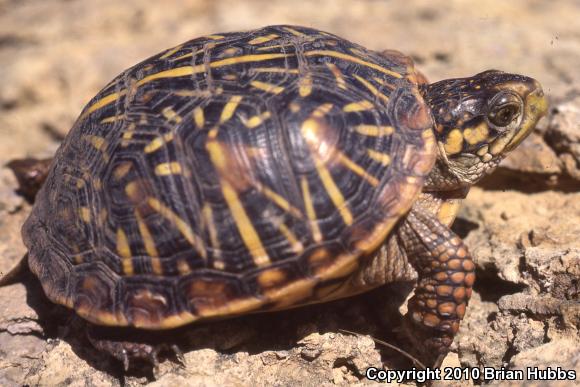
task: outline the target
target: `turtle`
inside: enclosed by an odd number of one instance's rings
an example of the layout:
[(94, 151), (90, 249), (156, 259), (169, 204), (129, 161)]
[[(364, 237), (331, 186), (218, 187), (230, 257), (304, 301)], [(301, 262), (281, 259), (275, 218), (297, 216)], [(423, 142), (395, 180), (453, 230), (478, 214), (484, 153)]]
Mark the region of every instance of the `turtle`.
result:
[(417, 280), (402, 323), (414, 352), (428, 363), (438, 365), (449, 350), (466, 310), (475, 279), (475, 263), (464, 241), (450, 228), (470, 187), (487, 174), (530, 133), (547, 110), (547, 100), (538, 81), (526, 76), (491, 69), (472, 76), (429, 83), (410, 57), (394, 50), (374, 51), (327, 32), (301, 26), (275, 25), (249, 31), (213, 34), (185, 42), (149, 58), (119, 74), (87, 104), (59, 148), (40, 182), (39, 173), (23, 174), (41, 186), (21, 233), (28, 250), (27, 263), (51, 301), (71, 309), (91, 327), (135, 329), (139, 334), (130, 338), (92, 337), (93, 345), (127, 364), (134, 358), (148, 358), (156, 362), (157, 349), (146, 341), (160, 331), (186, 327), (195, 322), (284, 309), (348, 297), (391, 283)]

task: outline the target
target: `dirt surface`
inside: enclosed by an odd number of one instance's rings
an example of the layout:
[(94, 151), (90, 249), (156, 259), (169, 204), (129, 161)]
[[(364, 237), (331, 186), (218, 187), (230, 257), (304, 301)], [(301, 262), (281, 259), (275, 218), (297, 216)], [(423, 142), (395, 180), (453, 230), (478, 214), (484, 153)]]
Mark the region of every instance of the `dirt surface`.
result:
[[(280, 23), (308, 25), (332, 32), (374, 49), (397, 49), (411, 55), (430, 80), (469, 75), (490, 68), (525, 74), (540, 80), (550, 99), (553, 109), (534, 134), (470, 194), (454, 228), (465, 239), (477, 260), (478, 280), (469, 310), (445, 365), (513, 370), (533, 367), (574, 370), (580, 378), (580, 69), (580, 2), (574, 0), (546, 1), (369, 1), (355, 0), (285, 1), (210, 1), (194, 0), (144, 1), (0, 0), (0, 166), (17, 156), (50, 157), (88, 99), (121, 70), (161, 50), (200, 35)], [(392, 338), (382, 318), (391, 310), (393, 289), (382, 289), (351, 299), (279, 313), (251, 316), (194, 327), (184, 333), (185, 366), (170, 357), (162, 362), (156, 375), (134, 372), (124, 376), (120, 365), (95, 351), (83, 336), (82, 323), (45, 300), (41, 289), (32, 277), (22, 283), (0, 289), (0, 385), (182, 385), (287, 385), (374, 384), (363, 376), (369, 366), (393, 368), (406, 367), (398, 354), (374, 343), (370, 336), (386, 339)], [(18, 231), (31, 208), (15, 191), (17, 184), (8, 168), (0, 169), (0, 273), (5, 273), (26, 253)], [(347, 335), (341, 329), (361, 332), (362, 336)]]

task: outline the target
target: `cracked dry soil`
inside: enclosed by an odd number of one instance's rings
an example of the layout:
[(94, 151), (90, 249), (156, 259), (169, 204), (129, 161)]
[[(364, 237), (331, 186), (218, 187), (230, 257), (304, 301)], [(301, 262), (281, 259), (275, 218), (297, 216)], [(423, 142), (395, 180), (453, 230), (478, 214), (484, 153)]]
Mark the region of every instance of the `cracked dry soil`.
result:
[[(531, 136), (469, 195), (453, 228), (466, 240), (477, 261), (478, 282), (465, 319), (445, 365), (515, 369), (557, 367), (580, 372), (580, 72), (580, 4), (576, 1), (447, 2), (410, 0), (406, 2), (330, 0), (316, 1), (231, 1), (173, 0), (162, 2), (129, 0), (122, 3), (111, 0), (95, 2), (47, 0), (1, 1), (0, 6), (0, 165), (17, 156), (50, 157), (87, 100), (119, 71), (154, 53), (191, 38), (218, 31), (248, 29), (267, 24), (284, 23), (308, 25), (332, 32), (375, 49), (395, 48), (411, 55), (431, 80), (471, 74), (492, 67), (530, 75), (542, 82), (551, 102), (551, 113)], [(122, 375), (119, 365), (93, 350), (84, 337), (80, 322), (61, 309), (47, 302), (38, 283), (31, 277), (22, 283), (0, 289), (0, 385), (213, 385), (294, 385), (375, 384), (364, 378), (366, 367), (404, 367), (399, 355), (374, 343), (370, 336), (389, 340), (389, 332), (383, 328), (397, 289), (390, 287), (345, 300), (277, 313), (249, 316), (192, 327), (182, 334), (189, 347), (184, 367), (171, 360), (162, 361), (157, 380), (145, 374)], [(25, 253), (19, 230), (31, 207), (15, 193), (16, 183), (10, 171), (3, 167), (0, 171), (0, 273), (4, 273)], [(482, 384), (482, 380), (463, 380), (458, 385)], [(364, 334), (358, 337), (341, 332), (341, 328)]]

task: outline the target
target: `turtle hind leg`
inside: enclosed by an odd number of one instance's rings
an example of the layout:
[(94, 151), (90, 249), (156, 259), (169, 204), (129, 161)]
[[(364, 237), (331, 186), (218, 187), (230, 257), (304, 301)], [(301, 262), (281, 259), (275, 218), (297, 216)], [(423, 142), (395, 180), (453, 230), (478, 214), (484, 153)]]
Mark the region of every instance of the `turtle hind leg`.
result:
[(467, 248), (459, 237), (428, 212), (413, 208), (399, 229), (398, 235), (410, 261), (419, 274), (418, 284), (414, 295), (409, 301), (404, 323), (404, 330), (426, 363), (438, 367), (447, 353), (459, 328), (460, 322), (463, 318), (475, 278), (475, 266)]
[[(150, 366), (155, 376), (157, 376), (159, 365), (159, 354), (168, 351), (172, 353), (180, 364), (185, 364), (185, 360), (183, 355), (177, 344), (173, 343), (166, 333), (152, 332), (132, 328), (116, 327), (101, 327), (87, 322), (87, 338), (94, 348), (111, 356), (120, 361), (123, 365), (125, 371), (127, 371), (132, 367), (134, 363), (144, 362)], [(152, 339), (147, 341), (148, 336)]]
[(48, 175), (49, 169), (53, 159), (40, 159), (29, 158), (25, 159), (16, 159), (9, 162), (6, 166), (13, 170), (19, 184), (18, 193), (24, 197), (30, 202), (34, 202), (35, 197), (37, 193), (42, 186)]
[(11, 285), (18, 282), (22, 282), (26, 275), (30, 274), (28, 263), (28, 254), (25, 254), (23, 258), (11, 269), (7, 273), (0, 277), (0, 287)]

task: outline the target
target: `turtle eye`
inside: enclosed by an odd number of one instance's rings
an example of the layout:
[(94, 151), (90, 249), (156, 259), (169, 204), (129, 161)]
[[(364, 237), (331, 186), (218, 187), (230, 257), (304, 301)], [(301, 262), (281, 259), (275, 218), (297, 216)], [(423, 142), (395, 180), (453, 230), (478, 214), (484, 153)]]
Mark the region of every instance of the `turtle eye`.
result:
[(510, 92), (500, 92), (491, 100), (489, 112), (487, 116), (490, 123), (499, 128), (508, 126), (512, 121), (520, 115), (522, 102), (520, 97)]

